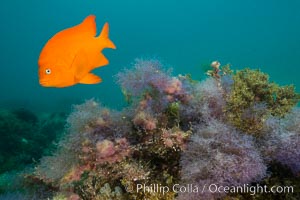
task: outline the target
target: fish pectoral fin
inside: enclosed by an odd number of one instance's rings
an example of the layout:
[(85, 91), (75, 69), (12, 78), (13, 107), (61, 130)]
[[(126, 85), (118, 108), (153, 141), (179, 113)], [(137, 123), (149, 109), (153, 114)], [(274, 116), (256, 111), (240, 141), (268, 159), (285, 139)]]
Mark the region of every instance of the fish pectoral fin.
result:
[(100, 77), (95, 75), (91, 73), (88, 73), (87, 75), (82, 78), (79, 82), (79, 83), (86, 84), (96, 84), (101, 82), (102, 80)]
[(71, 68), (72, 69), (74, 70), (75, 74), (75, 78), (76, 80), (80, 80), (87, 74), (91, 71), (91, 69), (87, 54), (86, 53), (83, 49), (80, 49), (77, 53), (72, 63)]

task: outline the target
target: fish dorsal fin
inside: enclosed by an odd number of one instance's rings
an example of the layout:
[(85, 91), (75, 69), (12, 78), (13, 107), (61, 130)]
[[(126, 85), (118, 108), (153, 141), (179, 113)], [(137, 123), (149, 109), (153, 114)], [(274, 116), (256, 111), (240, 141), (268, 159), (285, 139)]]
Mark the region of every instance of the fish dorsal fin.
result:
[(95, 15), (90, 15), (86, 17), (83, 21), (78, 27), (81, 31), (87, 33), (92, 36), (96, 36), (96, 26), (95, 17), (96, 19)]

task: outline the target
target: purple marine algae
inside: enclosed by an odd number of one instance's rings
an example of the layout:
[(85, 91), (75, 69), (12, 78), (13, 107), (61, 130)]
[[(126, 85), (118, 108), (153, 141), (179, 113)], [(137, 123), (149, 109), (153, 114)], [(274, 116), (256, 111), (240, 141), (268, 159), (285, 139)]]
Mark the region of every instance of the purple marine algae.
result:
[[(181, 174), (182, 181), (186, 184), (192, 184), (197, 185), (202, 188), (204, 185), (208, 186), (214, 184), (220, 186), (239, 186), (262, 180), (262, 178), (266, 176), (266, 166), (259, 152), (255, 147), (254, 141), (252, 137), (237, 131), (236, 129), (216, 120), (212, 120), (206, 125), (198, 126), (193, 128), (196, 130), (191, 137), (187, 150), (182, 153), (181, 164), (182, 167)], [(216, 199), (225, 196), (226, 194), (222, 192), (213, 193), (207, 189), (200, 196), (199, 193), (180, 193), (178, 199), (187, 199), (191, 200), (206, 199)]]
[(294, 108), (286, 117), (282, 119), (278, 118), (270, 118), (266, 123), (265, 131), (267, 135), (260, 141), (261, 151), (266, 157), (267, 162), (276, 161), (289, 168), (293, 172), (295, 176), (300, 176), (300, 150), (299, 152), (300, 144), (300, 108)]
[[(215, 64), (205, 80), (199, 81), (193, 80), (190, 75), (172, 76), (171, 71), (164, 68), (163, 64), (157, 60), (148, 60), (138, 59), (132, 67), (116, 75), (116, 82), (120, 85), (128, 106), (121, 111), (117, 111), (104, 107), (98, 102), (92, 99), (81, 105), (76, 105), (67, 120), (66, 135), (60, 142), (52, 155), (42, 158), (31, 174), (27, 174), (27, 182), (37, 183), (50, 187), (49, 198), (60, 199), (104, 200), (109, 199), (165, 200), (184, 199), (217, 199), (228, 198), (247, 199), (242, 194), (212, 193), (208, 191), (201, 192), (180, 192), (172, 189), (176, 185), (190, 185), (199, 186), (213, 184), (224, 186), (234, 186), (258, 184), (268, 179), (271, 174), (277, 174), (269, 168), (275, 160), (292, 172), (295, 180), (299, 179), (299, 121), (290, 116), (299, 115), (299, 110), (294, 108), (300, 96), (295, 92), (293, 86), (280, 86), (268, 81), (267, 75), (257, 70), (248, 69), (235, 72), (230, 69), (229, 65), (223, 66)], [(158, 185), (170, 189), (166, 192), (155, 192), (144, 189), (138, 189), (141, 185), (148, 186)], [(275, 119), (282, 122), (271, 125)]]

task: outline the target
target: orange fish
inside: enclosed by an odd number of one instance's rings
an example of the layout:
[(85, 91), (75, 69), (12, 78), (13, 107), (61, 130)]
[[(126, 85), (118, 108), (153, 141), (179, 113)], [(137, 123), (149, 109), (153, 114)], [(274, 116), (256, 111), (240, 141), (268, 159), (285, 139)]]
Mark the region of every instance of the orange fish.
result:
[(38, 61), (39, 69), (39, 83), (45, 87), (66, 87), (74, 85), (78, 83), (87, 84), (95, 84), (101, 82), (101, 78), (91, 73), (92, 70), (101, 66), (107, 65), (109, 62), (101, 52), (105, 48), (110, 48), (114, 49), (116, 48), (114, 44), (109, 38), (109, 26), (106, 22), (100, 34), (97, 38), (96, 35), (96, 29), (95, 16), (91, 15), (86, 17), (82, 23), (73, 27), (61, 31), (54, 35), (46, 44), (42, 50)]

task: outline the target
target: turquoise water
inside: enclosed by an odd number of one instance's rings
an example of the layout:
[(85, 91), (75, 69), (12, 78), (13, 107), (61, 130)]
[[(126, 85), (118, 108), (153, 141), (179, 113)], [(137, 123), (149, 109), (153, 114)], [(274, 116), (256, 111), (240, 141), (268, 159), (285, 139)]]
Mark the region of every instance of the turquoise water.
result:
[[(300, 44), (300, 1), (296, 0), (285, 1), (273, 0), (255, 0), (241, 1), (235, 0), (187, 1), (167, 0), (163, 1), (155, 0), (106, 1), (96, 0), (43, 0), (32, 0), (26, 1), (15, 0), (2, 2), (0, 9), (1, 37), (0, 98), (0, 107), (26, 107), (30, 109), (39, 111), (60, 110), (68, 110), (72, 104), (94, 97), (100, 100), (105, 105), (115, 108), (119, 108), (124, 105), (122, 94), (113, 77), (117, 73), (125, 67), (129, 67), (136, 57), (157, 57), (174, 68), (174, 73), (190, 73), (194, 78), (199, 79), (203, 73), (200, 66), (204, 63), (208, 63), (214, 60), (219, 60), (222, 64), (231, 63), (234, 69), (240, 69), (245, 67), (258, 68), (265, 72), (269, 73), (272, 79), (281, 84), (295, 84), (299, 92), (300, 85), (299, 72)], [(95, 14), (98, 28), (98, 32), (107, 20), (110, 24), (110, 38), (117, 45), (117, 50), (107, 49), (103, 51), (110, 61), (109, 65), (95, 70), (94, 72), (102, 77), (103, 83), (95, 85), (77, 85), (72, 87), (59, 89), (55, 88), (44, 88), (39, 85), (37, 73), (37, 62), (39, 54), (46, 41), (59, 31), (78, 24), (89, 14)]]

